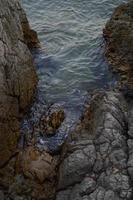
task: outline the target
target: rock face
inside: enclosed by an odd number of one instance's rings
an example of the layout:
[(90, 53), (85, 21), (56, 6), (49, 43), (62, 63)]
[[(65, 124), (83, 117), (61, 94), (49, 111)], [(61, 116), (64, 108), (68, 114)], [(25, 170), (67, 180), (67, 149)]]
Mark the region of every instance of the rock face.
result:
[[(27, 45), (30, 37), (30, 33), (28, 39), (27, 32), (31, 33), (31, 31), (27, 21), (26, 17), (22, 8), (20, 7), (19, 0), (0, 0), (0, 61), (0, 142), (1, 140), (0, 149), (0, 166), (3, 166), (5, 162), (7, 162), (10, 157), (14, 155), (18, 139), (19, 125), (19, 119), (20, 115), (25, 109), (31, 101), (31, 99), (34, 93), (35, 88), (37, 81), (37, 79), (31, 55)], [(33, 34), (30, 39), (33, 40)], [(37, 43), (37, 39), (35, 35), (35, 40)]]
[[(64, 149), (62, 157), (62, 161), (59, 170), (58, 192), (56, 196), (56, 200), (102, 200), (100, 199), (109, 200), (114, 200), (131, 199), (132, 193), (130, 178), (128, 174), (127, 165), (128, 156), (127, 131), (127, 107), (125, 102), (122, 96), (117, 92), (107, 92), (105, 93), (101, 92), (93, 96), (90, 104), (86, 110), (85, 114), (77, 130), (72, 133), (69, 137)], [(132, 174), (132, 166), (130, 170)]]
[(120, 5), (121, 6), (117, 7), (113, 14), (111, 18), (107, 23), (105, 28), (103, 32), (106, 40), (106, 50), (105, 54), (109, 62), (112, 66), (113, 70), (119, 72), (119, 73), (121, 77), (121, 83), (124, 83), (129, 89), (133, 90), (133, 1), (129, 1), (129, 3)]

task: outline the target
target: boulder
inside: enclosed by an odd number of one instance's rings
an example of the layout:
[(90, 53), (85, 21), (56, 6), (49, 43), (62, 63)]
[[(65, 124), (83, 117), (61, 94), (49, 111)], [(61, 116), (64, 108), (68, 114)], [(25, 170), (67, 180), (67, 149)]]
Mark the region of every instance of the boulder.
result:
[(55, 174), (55, 169), (56, 163), (52, 156), (49, 154), (45, 152), (40, 152), (36, 149), (33, 147), (27, 147), (22, 154), (21, 160), (21, 164), (22, 170), (25, 176), (32, 180), (39, 181), (41, 183), (42, 183), (47, 179), (51, 179)]

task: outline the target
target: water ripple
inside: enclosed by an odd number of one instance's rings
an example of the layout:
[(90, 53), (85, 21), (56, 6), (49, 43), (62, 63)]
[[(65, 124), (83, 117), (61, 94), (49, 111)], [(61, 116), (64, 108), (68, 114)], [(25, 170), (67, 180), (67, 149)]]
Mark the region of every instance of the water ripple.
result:
[[(33, 117), (31, 117), (31, 121), (39, 120), (39, 116), (42, 111), (44, 101), (51, 103), (58, 103), (63, 105), (68, 117), (65, 122), (67, 127), (70, 127), (80, 114), (80, 111), (84, 103), (87, 93), (93, 89), (98, 88), (108, 88), (115, 84), (115, 80), (112, 76), (108, 69), (108, 66), (104, 58), (103, 52), (104, 50), (102, 34), (102, 30), (107, 20), (110, 16), (114, 8), (119, 4), (126, 1), (122, 0), (57, 0), (23, 0), (23, 5), (26, 10), (33, 28), (37, 31), (42, 47), (42, 51), (34, 55), (37, 66), (37, 70), (39, 78), (38, 91), (38, 95), (35, 104), (32, 108)], [(50, 140), (55, 141), (62, 131), (62, 138), (65, 138), (65, 130), (61, 127), (58, 134)], [(49, 139), (47, 142), (50, 143)]]

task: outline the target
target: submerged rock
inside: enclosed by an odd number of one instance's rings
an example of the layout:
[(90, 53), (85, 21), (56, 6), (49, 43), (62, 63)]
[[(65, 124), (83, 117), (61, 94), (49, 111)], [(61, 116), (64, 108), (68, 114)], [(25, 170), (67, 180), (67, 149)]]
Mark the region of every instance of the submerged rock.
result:
[[(27, 41), (25, 40), (24, 31), (22, 26), (22, 22), (27, 19), (26, 18), (18, 0), (0, 0), (0, 61), (0, 141), (2, 141), (0, 145), (0, 166), (4, 166), (4, 165), (15, 153), (17, 145), (18, 140), (19, 126), (19, 119), (22, 113), (29, 104), (34, 94), (35, 89), (37, 82), (37, 78), (33, 63), (32, 57), (30, 52), (27, 46)], [(28, 31), (28, 25), (27, 28)]]
[(65, 118), (65, 115), (64, 110), (57, 107), (53, 107), (53, 108), (51, 107), (48, 112), (48, 113), (45, 114), (41, 119), (41, 124), (44, 135), (45, 134), (49, 136), (55, 135), (56, 133), (56, 132), (61, 125)]
[(116, 8), (111, 18), (107, 23), (105, 28), (103, 32), (106, 42), (106, 50), (105, 54), (109, 62), (112, 66), (113, 70), (119, 72), (119, 73), (121, 77), (121, 83), (125, 85), (126, 85), (126, 89), (133, 91), (133, 2), (129, 1), (128, 3), (120, 5), (120, 6)]

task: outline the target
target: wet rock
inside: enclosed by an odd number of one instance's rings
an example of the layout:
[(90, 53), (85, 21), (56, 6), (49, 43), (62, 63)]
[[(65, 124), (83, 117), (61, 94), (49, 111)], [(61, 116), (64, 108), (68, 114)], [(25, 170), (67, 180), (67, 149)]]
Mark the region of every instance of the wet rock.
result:
[(120, 6), (116, 8), (111, 18), (107, 23), (105, 28), (103, 32), (106, 42), (106, 50), (105, 54), (114, 71), (116, 71), (120, 74), (121, 78), (121, 83), (128, 88), (129, 92), (133, 90), (133, 56), (132, 58), (133, 52), (133, 2), (129, 1), (128, 3), (120, 5)]
[(55, 176), (55, 169), (56, 163), (52, 156), (49, 154), (45, 152), (41, 152), (41, 153), (37, 150), (32, 147), (28, 147), (30, 148), (25, 149), (25, 152), (24, 150), (21, 160), (22, 160), (21, 167), (22, 165), (22, 170), (25, 176), (29, 178), (34, 180), (38, 180), (41, 184), (42, 183), (47, 179), (50, 179)]
[(86, 108), (85, 114), (84, 114), (78, 127), (75, 131), (71, 133), (67, 140), (63, 150), (62, 156), (62, 160), (61, 164), (59, 168), (58, 191), (56, 196), (56, 200), (94, 200), (109, 199), (114, 200), (131, 199), (132, 193), (132, 188), (127, 168), (128, 153), (127, 137), (126, 139), (127, 129), (127, 111), (128, 111), (126, 103), (121, 94), (117, 92), (100, 92), (93, 95), (91, 101)]
[(51, 136), (55, 134), (56, 134), (57, 129), (60, 127), (65, 118), (65, 114), (63, 109), (60, 109), (57, 107), (58, 108), (54, 107), (49, 109), (48, 113), (46, 113), (46, 115), (42, 117), (41, 122), (42, 129), (44, 133), (45, 134), (49, 136)]
[(0, 145), (0, 167), (2, 166), (15, 154), (19, 135), (19, 120), (24, 110), (28, 106), (32, 99), (36, 86), (37, 82), (37, 78), (31, 54), (27, 46), (24, 35), (23, 31), (22, 22), (27, 17), (24, 17), (24, 12), (20, 5), (19, 1), (9, 0), (0, 0), (0, 61), (0, 141), (2, 141)]
[(21, 19), (20, 17), (21, 21), (21, 24), (24, 36), (24, 40), (29, 48), (29, 49), (38, 48), (40, 47), (40, 44), (38, 38), (37, 33), (36, 31), (31, 29), (29, 23), (25, 14), (25, 12), (21, 12), (20, 15), (21, 13)]

